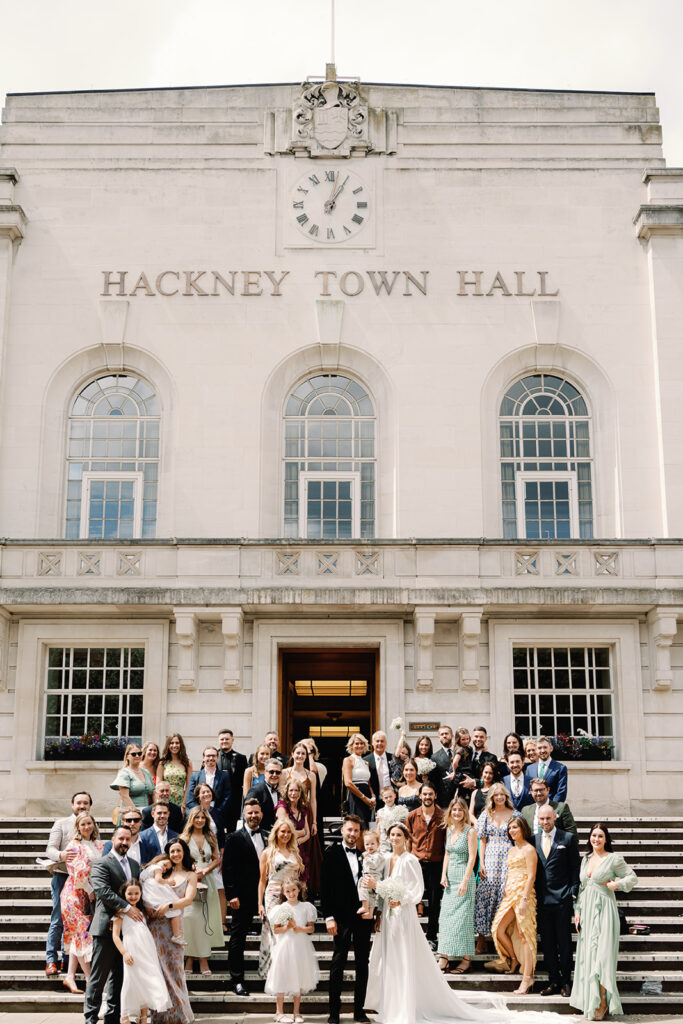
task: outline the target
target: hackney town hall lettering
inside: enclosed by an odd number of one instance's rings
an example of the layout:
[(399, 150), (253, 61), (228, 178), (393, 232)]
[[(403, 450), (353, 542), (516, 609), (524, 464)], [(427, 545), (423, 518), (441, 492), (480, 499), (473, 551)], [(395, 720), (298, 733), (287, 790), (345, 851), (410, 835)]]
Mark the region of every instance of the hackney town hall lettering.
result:
[[(222, 296), (261, 297), (282, 297), (291, 276), (289, 270), (234, 270), (220, 272), (216, 270), (179, 270), (167, 269), (157, 273), (102, 270), (102, 297), (217, 297)], [(427, 296), (430, 283), (430, 271), (386, 270), (338, 270), (313, 270), (312, 279), (321, 297), (347, 296), (354, 297), (366, 292), (378, 296)], [(549, 271), (509, 271), (458, 270), (450, 281), (451, 292), (458, 297), (506, 297), (557, 296), (560, 288), (554, 289), (549, 279)]]

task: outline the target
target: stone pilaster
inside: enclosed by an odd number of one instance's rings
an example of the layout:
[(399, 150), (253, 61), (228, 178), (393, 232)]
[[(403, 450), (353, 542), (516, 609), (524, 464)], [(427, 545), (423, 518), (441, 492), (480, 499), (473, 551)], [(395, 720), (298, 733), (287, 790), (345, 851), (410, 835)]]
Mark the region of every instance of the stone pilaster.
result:
[(648, 614), (648, 622), (650, 642), (654, 657), (652, 685), (654, 690), (661, 691), (668, 691), (672, 689), (673, 677), (671, 658), (671, 647), (677, 631), (677, 617), (675, 613), (669, 610), (655, 609)]
[(239, 691), (242, 687), (242, 650), (243, 628), (243, 614), (241, 609), (236, 609), (222, 612), (221, 617), (222, 631), (224, 642), (224, 664), (223, 687), (225, 691)]
[(198, 621), (195, 613), (184, 610), (175, 610), (174, 612), (178, 645), (179, 649), (178, 658), (178, 689), (182, 691), (195, 691), (197, 687), (198, 649)]

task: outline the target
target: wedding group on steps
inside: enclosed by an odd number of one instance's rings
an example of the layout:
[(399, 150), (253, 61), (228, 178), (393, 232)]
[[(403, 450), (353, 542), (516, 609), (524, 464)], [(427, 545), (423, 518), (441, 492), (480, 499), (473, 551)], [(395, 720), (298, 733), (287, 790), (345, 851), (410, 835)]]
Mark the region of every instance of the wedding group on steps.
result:
[[(148, 1005), (157, 1024), (187, 1024), (192, 1018), (183, 965), (183, 945), (210, 931), (223, 946), (224, 906), (231, 909), (228, 965), (235, 992), (244, 996), (244, 946), (257, 912), (263, 927), (260, 967), (281, 1019), (301, 1022), (300, 997), (317, 985), (319, 972), (311, 939), (316, 911), (306, 899), (305, 883), (317, 893), (334, 950), (330, 973), (330, 1021), (338, 1020), (344, 967), (353, 944), (355, 965), (354, 1017), (365, 1021), (368, 1008), (387, 1024), (448, 1020), (523, 1020), (495, 997), (457, 998), (442, 975), (458, 956), (457, 974), (471, 967), (475, 913), (480, 943), (491, 936), (499, 956), (486, 967), (511, 973), (522, 967), (521, 992), (530, 990), (535, 963), (537, 914), (549, 984), (542, 992), (567, 994), (571, 971), (571, 921), (575, 913), (580, 930), (571, 1002), (592, 1019), (620, 1010), (615, 974), (619, 929), (613, 890), (628, 890), (637, 879), (612, 849), (608, 829), (600, 823), (591, 830), (588, 855), (580, 862), (574, 834), (557, 827), (559, 820), (577, 830), (565, 800), (548, 799), (548, 778), (557, 780), (554, 794), (566, 797), (566, 770), (548, 755), (536, 770), (533, 801), (516, 814), (511, 800), (519, 786), (522, 739), (509, 733), (500, 761), (486, 749), (486, 730), (453, 732), (444, 726), (435, 752), (428, 737), (418, 740), (418, 758), (412, 759), (402, 734), (394, 758), (386, 753), (386, 735), (375, 733), (372, 753), (363, 755), (369, 777), (360, 780), (356, 758), (364, 737), (352, 736), (342, 770), (352, 811), (354, 797), (372, 810), (368, 816), (347, 814), (342, 826), (343, 843), (330, 845), (317, 865), (321, 837), (311, 805), (322, 779), (305, 766), (315, 760), (307, 742), (285, 770), (275, 742), (261, 773), (255, 759), (239, 826), (226, 832), (228, 799), (219, 814), (214, 797), (223, 782), (215, 763), (227, 744), (206, 748), (188, 812), (187, 783), (182, 804), (155, 798), (150, 829), (139, 831), (146, 807), (118, 784), (122, 821), (107, 850), (99, 843), (87, 793), (75, 794), (72, 817), (56, 823), (47, 856), (67, 873), (59, 898), (69, 951), (89, 977), (85, 1005), (86, 1022), (95, 1023), (108, 976), (105, 1024), (143, 1016)], [(169, 812), (184, 810), (188, 817), (182, 838), (169, 828)], [(135, 762), (150, 745), (126, 752), (126, 767), (140, 780)], [(426, 938), (418, 922), (418, 906), (427, 901), (430, 919)], [(78, 902), (86, 925), (75, 930), (68, 909)], [(284, 996), (294, 998), (294, 1017), (284, 1016)], [(139, 974), (159, 979), (155, 985), (136, 985)], [(485, 797), (484, 810), (474, 816), (475, 795)], [(541, 737), (536, 747), (550, 756), (553, 747)], [(164, 772), (157, 771), (155, 780), (166, 797)], [(338, 903), (339, 893), (351, 886), (354, 895)], [(199, 965), (207, 973), (211, 944)], [(73, 961), (64, 984), (76, 981)], [(491, 779), (511, 777), (507, 787)], [(366, 994), (369, 958), (372, 981)], [(419, 989), (409, 983), (418, 973)]]

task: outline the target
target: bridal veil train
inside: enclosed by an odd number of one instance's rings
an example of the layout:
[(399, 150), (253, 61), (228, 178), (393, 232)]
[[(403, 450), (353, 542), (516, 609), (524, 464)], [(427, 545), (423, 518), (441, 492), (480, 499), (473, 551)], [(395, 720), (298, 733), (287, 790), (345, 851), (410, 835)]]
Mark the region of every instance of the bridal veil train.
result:
[[(580, 1018), (552, 1013), (508, 1010), (504, 998), (487, 993), (470, 993), (464, 998), (455, 994), (438, 968), (418, 920), (416, 907), (423, 894), (423, 878), (418, 860), (407, 851), (397, 858), (391, 877), (400, 881), (405, 888), (405, 895), (400, 906), (383, 912), (380, 932), (375, 936), (370, 960), (369, 983), (366, 998), (366, 1008), (378, 1011), (377, 1024), (449, 1024), (460, 1021), (484, 1024), (567, 1024)], [(390, 866), (391, 855), (387, 855), (387, 873)]]

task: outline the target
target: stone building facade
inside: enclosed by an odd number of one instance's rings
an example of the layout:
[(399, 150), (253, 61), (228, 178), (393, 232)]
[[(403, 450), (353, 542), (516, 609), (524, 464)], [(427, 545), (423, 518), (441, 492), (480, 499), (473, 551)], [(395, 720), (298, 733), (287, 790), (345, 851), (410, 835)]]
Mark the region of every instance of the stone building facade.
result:
[(683, 290), (683, 171), (665, 167), (654, 95), (368, 85), (340, 80), (330, 65), (324, 78), (297, 85), (10, 95), (5, 106), (0, 147), (0, 759), (5, 812), (46, 812), (87, 780), (104, 811), (113, 764), (50, 758), (50, 741), (92, 732), (159, 739), (180, 730), (196, 762), (206, 739), (228, 725), (246, 752), (272, 727), (289, 743), (310, 730), (334, 764), (348, 729), (370, 731), (402, 716), (412, 742), (441, 723), (487, 726), (495, 752), (506, 733), (603, 736), (614, 745), (612, 760), (570, 763), (570, 800), (580, 810), (638, 812), (679, 809), (683, 723)]

